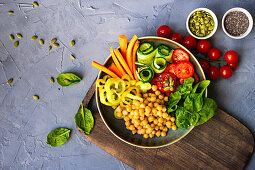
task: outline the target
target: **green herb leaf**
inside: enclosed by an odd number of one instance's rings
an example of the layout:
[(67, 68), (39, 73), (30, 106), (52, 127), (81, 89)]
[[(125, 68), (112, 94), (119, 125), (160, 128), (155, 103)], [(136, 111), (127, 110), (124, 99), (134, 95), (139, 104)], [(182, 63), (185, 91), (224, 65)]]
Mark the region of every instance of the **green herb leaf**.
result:
[(66, 143), (66, 142), (69, 138), (70, 130), (66, 128), (58, 128), (54, 130), (53, 130), (48, 134), (46, 143), (49, 145), (51, 145), (53, 147), (59, 146), (65, 143)]
[(177, 109), (177, 105), (178, 103), (181, 99), (181, 93), (179, 91), (175, 91), (177, 92), (172, 93), (168, 96), (168, 100), (167, 105), (166, 103), (168, 109), (167, 110), (168, 113), (170, 113), (176, 110)]
[(64, 86), (69, 86), (79, 83), (81, 80), (81, 78), (80, 78), (74, 74), (72, 73), (63, 73), (57, 76), (59, 77), (56, 78), (59, 85)]
[(84, 105), (81, 103), (81, 107), (79, 111), (76, 113), (74, 118), (75, 120), (75, 122), (77, 126), (80, 130), (82, 130), (85, 135), (89, 135), (94, 126), (94, 119), (92, 114), (90, 110), (82, 106)]
[(176, 90), (178, 91), (182, 94), (182, 98), (185, 99), (191, 92), (193, 88), (192, 86), (194, 81), (194, 78), (192, 77), (189, 78), (184, 80), (184, 83), (181, 85), (177, 86)]
[(191, 113), (188, 111), (183, 107), (178, 107), (178, 109), (177, 109), (175, 114), (176, 116), (176, 121), (175, 121), (178, 128), (185, 129), (186, 129), (192, 126), (196, 125), (197, 121), (198, 122), (200, 115), (197, 113)]
[(208, 86), (209, 86), (210, 82), (209, 80), (204, 80), (200, 82), (195, 85), (191, 93), (203, 93)]
[(197, 93), (193, 94), (190, 94), (189, 97), (188, 95), (184, 102), (184, 108), (190, 112), (195, 113), (201, 110), (203, 106), (203, 97), (201, 92), (201, 94)]

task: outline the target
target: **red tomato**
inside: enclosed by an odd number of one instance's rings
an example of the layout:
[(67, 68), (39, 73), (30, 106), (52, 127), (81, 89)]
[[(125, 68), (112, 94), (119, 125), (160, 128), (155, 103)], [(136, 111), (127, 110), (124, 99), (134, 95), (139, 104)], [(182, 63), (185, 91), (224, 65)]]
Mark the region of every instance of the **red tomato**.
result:
[(216, 66), (211, 66), (208, 71), (207, 74), (207, 75), (210, 80), (214, 80), (218, 79), (219, 75), (220, 75), (219, 70)]
[(191, 50), (195, 48), (196, 47), (196, 43), (197, 43), (195, 38), (191, 36), (186, 36), (184, 39), (183, 45), (188, 49)]
[(185, 51), (182, 49), (177, 49), (173, 51), (172, 59), (174, 63), (175, 62), (176, 63), (182, 61), (189, 61), (189, 54)]
[[(176, 77), (174, 74), (170, 73), (163, 73), (161, 74), (160, 74), (157, 80), (157, 86), (158, 88), (161, 92), (166, 94), (167, 95), (168, 95), (173, 92), (175, 91), (176, 87), (176, 82), (177, 84)], [(172, 77), (172, 79), (174, 82), (174, 84), (172, 86), (173, 89), (171, 90), (169, 90), (170, 87), (169, 82), (169, 78)]]
[(198, 52), (203, 53), (208, 53), (211, 47), (211, 45), (209, 41), (207, 40), (200, 40), (199, 42), (198, 40), (197, 47)]
[(179, 79), (181, 85), (182, 84), (184, 83), (184, 79)]
[(169, 64), (164, 71), (164, 73), (170, 73), (174, 74), (174, 69), (176, 65), (175, 63), (171, 63), (173, 64)]
[(199, 84), (200, 79), (198, 75), (197, 75), (195, 72), (193, 76), (194, 78), (194, 84), (195, 86), (198, 82)]
[(183, 38), (181, 34), (179, 33), (174, 33), (171, 37), (170, 39), (181, 44), (183, 42)]
[(194, 68), (192, 64), (193, 63), (191, 63), (187, 61), (182, 61), (178, 63), (177, 64), (175, 68), (175, 74), (178, 78), (182, 79), (186, 79), (192, 76), (193, 76), (194, 72)]
[(210, 66), (209, 62), (203, 59), (202, 59), (200, 60), (199, 61), (199, 62), (204, 72), (207, 73), (210, 67)]
[(222, 78), (227, 79), (231, 77), (232, 75), (232, 69), (228, 66), (224, 66), (220, 68), (220, 74)]
[(163, 25), (159, 27), (157, 31), (157, 34), (159, 37), (170, 38), (171, 32), (170, 26), (169, 28), (167, 25)]
[(238, 54), (234, 51), (229, 51), (227, 52), (226, 52), (224, 56), (225, 60), (229, 63), (234, 63), (238, 62)]
[(229, 67), (230, 66), (232, 69), (236, 69), (238, 65), (238, 62), (234, 62), (236, 63), (227, 63)]
[(211, 48), (207, 56), (208, 56), (209, 59), (214, 60), (218, 60), (219, 59), (221, 55), (221, 51), (217, 48)]

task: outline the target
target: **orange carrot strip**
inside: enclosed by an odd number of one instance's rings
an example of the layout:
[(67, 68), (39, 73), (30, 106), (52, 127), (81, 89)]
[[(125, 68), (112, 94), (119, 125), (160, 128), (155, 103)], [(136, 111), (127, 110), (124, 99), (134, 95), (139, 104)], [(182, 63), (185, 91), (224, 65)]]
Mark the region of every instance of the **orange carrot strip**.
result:
[(119, 76), (117, 77), (121, 77), (125, 74), (122, 74), (114, 63), (112, 63), (108, 68), (109, 70), (113, 72), (117, 75)]
[(114, 52), (116, 55), (116, 56), (122, 65), (123, 67), (131, 78), (133, 81), (134, 79), (133, 75), (128, 66), (126, 62), (121, 54), (118, 49), (115, 49)]
[(136, 53), (139, 46), (139, 41), (137, 40), (134, 45), (134, 47), (132, 53), (132, 65), (134, 77), (136, 81), (139, 81), (139, 79), (136, 72), (136, 67), (135, 63), (136, 59)]
[(132, 57), (132, 53), (133, 47), (135, 43), (138, 38), (135, 34), (132, 39), (130, 41), (127, 49), (126, 60), (132, 74), (133, 72), (133, 67), (132, 62), (133, 64)]
[(104, 66), (94, 61), (92, 61), (92, 66), (104, 72), (114, 78), (118, 78), (118, 76), (114, 73), (108, 69)]
[(113, 47), (110, 47), (110, 50), (112, 58), (116, 66), (123, 75), (127, 73), (126, 72), (121, 65), (117, 58), (115, 54), (114, 55)]
[(127, 44), (127, 37), (124, 35), (119, 35), (119, 41), (121, 53), (123, 56), (126, 61)]

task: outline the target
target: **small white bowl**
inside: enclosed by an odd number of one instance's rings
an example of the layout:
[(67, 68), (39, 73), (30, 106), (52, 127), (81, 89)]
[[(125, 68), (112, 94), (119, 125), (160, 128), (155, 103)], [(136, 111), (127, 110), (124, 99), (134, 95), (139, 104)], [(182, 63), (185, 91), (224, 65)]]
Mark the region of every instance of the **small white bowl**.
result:
[[(190, 35), (197, 39), (207, 39), (211, 37), (216, 31), (218, 26), (218, 21), (216, 15), (215, 16), (214, 12), (207, 8), (198, 8), (194, 10), (188, 15), (186, 22), (186, 28)], [(200, 10), (208, 12), (212, 17), (214, 21), (214, 28), (212, 32), (208, 35), (204, 37), (199, 37), (193, 34), (190, 29), (189, 26), (189, 20), (192, 14), (197, 11), (202, 11)]]
[[(251, 15), (246, 9), (238, 7), (234, 8), (233, 8), (227, 11), (224, 15), (222, 19), (222, 28), (225, 33), (225, 34), (234, 39), (241, 39), (245, 37), (251, 32), (253, 25), (253, 19)], [(240, 11), (244, 13), (248, 18), (249, 22), (249, 26), (246, 32), (243, 34), (239, 36), (233, 36), (228, 33), (225, 29), (224, 20), (225, 22), (225, 18), (230, 12), (234, 12), (232, 11)]]

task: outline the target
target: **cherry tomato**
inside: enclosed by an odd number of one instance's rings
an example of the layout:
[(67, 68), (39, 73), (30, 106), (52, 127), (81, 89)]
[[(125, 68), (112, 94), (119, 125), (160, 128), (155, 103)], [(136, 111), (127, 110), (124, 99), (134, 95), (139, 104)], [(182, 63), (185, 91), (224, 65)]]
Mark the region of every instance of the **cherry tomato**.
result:
[(187, 49), (191, 50), (195, 48), (196, 47), (196, 43), (197, 43), (195, 38), (191, 36), (186, 36), (184, 39), (183, 44)]
[(203, 59), (202, 59), (200, 60), (199, 61), (199, 62), (204, 72), (207, 73), (210, 67), (210, 66), (209, 62)]
[(219, 70), (216, 66), (211, 66), (208, 71), (207, 74), (207, 75), (210, 80), (214, 80), (218, 79), (219, 75), (220, 75)]
[(174, 69), (176, 65), (176, 63), (171, 63), (173, 64), (169, 64), (164, 71), (164, 73), (170, 73), (174, 74)]
[(175, 71), (175, 75), (179, 78), (182, 79), (186, 79), (192, 76), (193, 76), (194, 72), (194, 68), (192, 64), (193, 63), (191, 63), (187, 61), (182, 61), (178, 63), (177, 64), (174, 71)]
[(220, 74), (222, 78), (227, 79), (231, 77), (232, 75), (232, 69), (228, 66), (227, 65), (220, 68)]
[(229, 51), (227, 52), (226, 52), (224, 56), (225, 60), (229, 63), (234, 63), (238, 62), (238, 54), (234, 51)]
[[(161, 73), (158, 78), (157, 85), (158, 89), (163, 93), (167, 94), (168, 95), (173, 92), (175, 91), (176, 87), (176, 82), (177, 84), (176, 77), (174, 74), (170, 73)], [(172, 77), (173, 83), (170, 87), (170, 85), (169, 81), (170, 77)]]
[(219, 59), (221, 55), (221, 51), (217, 48), (211, 48), (208, 54), (207, 55), (209, 59), (214, 60), (218, 60)]
[(177, 49), (173, 51), (173, 53), (172, 58), (173, 62), (177, 63), (181, 61), (189, 61), (189, 55), (185, 50), (181, 49)]
[(200, 79), (198, 75), (197, 75), (195, 72), (193, 76), (194, 78), (194, 83), (192, 84), (197, 85), (195, 84), (199, 83)]
[(199, 42), (198, 40), (197, 47), (198, 52), (203, 53), (208, 53), (211, 47), (211, 45), (209, 41), (207, 40), (200, 40)]
[(170, 38), (171, 32), (170, 26), (169, 28), (167, 25), (163, 25), (159, 27), (157, 31), (157, 34), (159, 37)]
[(238, 64), (238, 62), (234, 62), (236, 63), (227, 63), (229, 67), (230, 65), (230, 68), (235, 69), (237, 68)]
[(171, 37), (170, 39), (181, 44), (183, 42), (183, 38), (181, 34), (179, 33), (174, 33)]

